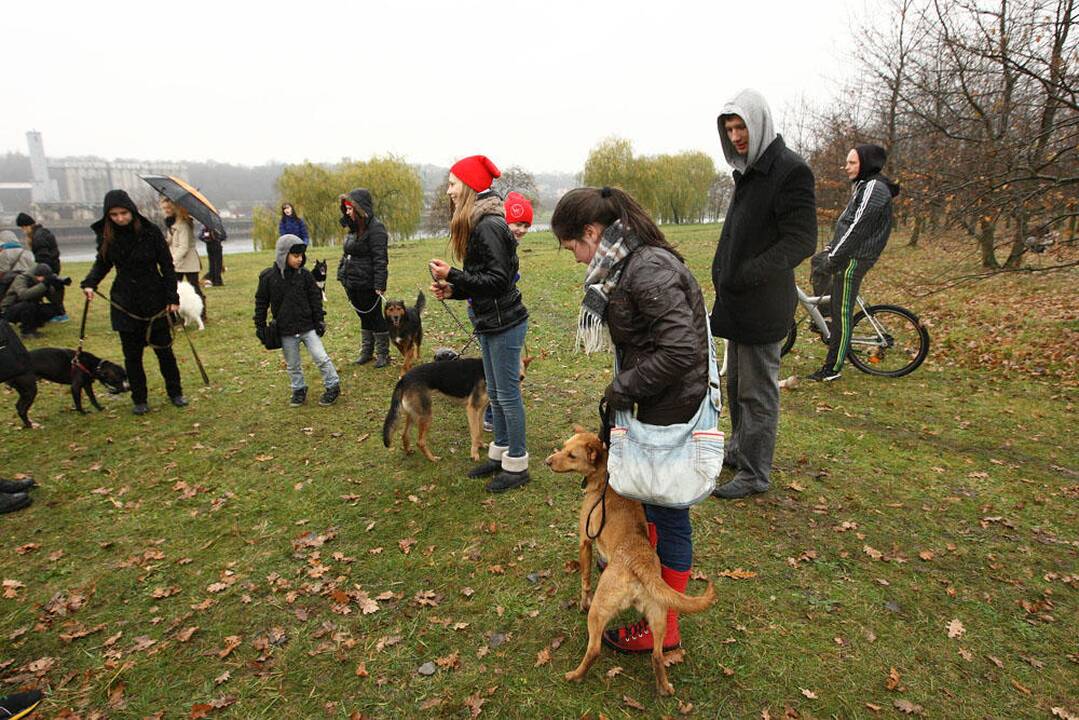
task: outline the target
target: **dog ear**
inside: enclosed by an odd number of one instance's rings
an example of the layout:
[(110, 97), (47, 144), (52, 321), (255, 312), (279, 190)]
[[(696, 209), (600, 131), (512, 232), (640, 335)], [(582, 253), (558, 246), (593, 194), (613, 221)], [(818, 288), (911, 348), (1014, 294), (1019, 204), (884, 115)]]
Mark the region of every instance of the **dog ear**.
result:
[(588, 439), (587, 450), (590, 464), (591, 464), (595, 467), (604, 450), (603, 442), (596, 436), (593, 436)]

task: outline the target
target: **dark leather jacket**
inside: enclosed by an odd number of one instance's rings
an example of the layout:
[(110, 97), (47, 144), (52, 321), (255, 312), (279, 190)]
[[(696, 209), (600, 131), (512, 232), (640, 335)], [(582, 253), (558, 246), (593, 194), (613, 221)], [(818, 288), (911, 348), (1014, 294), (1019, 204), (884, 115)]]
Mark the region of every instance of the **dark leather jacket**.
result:
[(477, 203), (477, 212), (481, 214), (474, 227), (468, 241), (462, 269), (451, 268), (446, 280), (453, 286), (453, 299), (471, 299), (471, 316), (476, 334), (502, 333), (528, 319), (528, 313), (516, 284), (520, 264), (516, 252), (517, 242), (505, 221), (501, 202), (493, 193)]
[(708, 382), (708, 364), (707, 313), (700, 287), (684, 263), (668, 251), (650, 246), (641, 246), (623, 261), (625, 267), (608, 303), (606, 321), (619, 356), (619, 372), (614, 381), (614, 390), (637, 401), (637, 420), (650, 424), (663, 425), (685, 422), (692, 418), (704, 397)]

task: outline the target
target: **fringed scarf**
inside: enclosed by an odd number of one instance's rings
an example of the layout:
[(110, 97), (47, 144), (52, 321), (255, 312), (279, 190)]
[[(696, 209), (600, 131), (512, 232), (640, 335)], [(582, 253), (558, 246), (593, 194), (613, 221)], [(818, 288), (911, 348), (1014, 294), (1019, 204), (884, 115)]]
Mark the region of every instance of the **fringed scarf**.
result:
[(624, 267), (621, 262), (642, 244), (635, 234), (625, 232), (621, 221), (615, 221), (605, 230), (593, 258), (588, 267), (587, 277), (584, 282), (585, 293), (579, 314), (575, 348), (589, 354), (599, 351), (610, 351), (612, 344), (606, 325), (606, 311), (611, 293), (617, 285)]

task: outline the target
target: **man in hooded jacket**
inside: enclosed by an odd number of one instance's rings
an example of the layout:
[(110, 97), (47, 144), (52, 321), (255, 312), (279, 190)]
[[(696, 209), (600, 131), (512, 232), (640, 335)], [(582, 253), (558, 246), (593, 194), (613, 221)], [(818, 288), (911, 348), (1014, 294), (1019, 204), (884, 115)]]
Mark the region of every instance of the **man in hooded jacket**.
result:
[(884, 147), (872, 144), (861, 144), (849, 151), (844, 169), (852, 185), (852, 197), (838, 220), (833, 240), (819, 253), (813, 256), (811, 278), (815, 296), (830, 294), (831, 300), (827, 308), (823, 303), (820, 310), (826, 315), (830, 314), (839, 322), (833, 322), (827, 358), (821, 368), (809, 376), (810, 380), (827, 382), (838, 379), (850, 345), (853, 306), (863, 278), (880, 256), (889, 238), (892, 222), (892, 199), (899, 195), (900, 187), (881, 173), (887, 156)]
[(732, 427), (724, 462), (735, 471), (732, 480), (716, 488), (716, 497), (737, 498), (768, 490), (779, 417), (778, 377), (781, 345), (790, 328), (797, 300), (793, 271), (816, 247), (816, 209), (813, 173), (803, 159), (786, 147), (782, 137), (775, 133), (768, 104), (759, 92), (747, 88), (722, 107), (717, 123), (726, 161), (734, 170), (735, 189), (711, 268), (717, 299), (710, 318), (713, 334), (727, 339), (727, 388)]

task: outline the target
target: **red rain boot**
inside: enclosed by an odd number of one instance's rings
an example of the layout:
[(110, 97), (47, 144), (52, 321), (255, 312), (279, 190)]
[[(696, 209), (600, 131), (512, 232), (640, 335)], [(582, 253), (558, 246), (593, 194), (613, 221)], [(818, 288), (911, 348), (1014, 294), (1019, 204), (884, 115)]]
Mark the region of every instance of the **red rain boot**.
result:
[[(603, 643), (614, 650), (625, 653), (647, 653), (653, 650), (653, 639), (651, 631), (646, 620), (642, 619), (623, 627), (603, 632)], [(677, 612), (669, 610), (667, 620), (667, 626), (663, 643), (664, 653), (680, 647), (680, 636)], [(661, 565), (661, 574), (664, 581), (675, 590), (684, 593), (689, 581), (690, 571), (678, 571)]]

